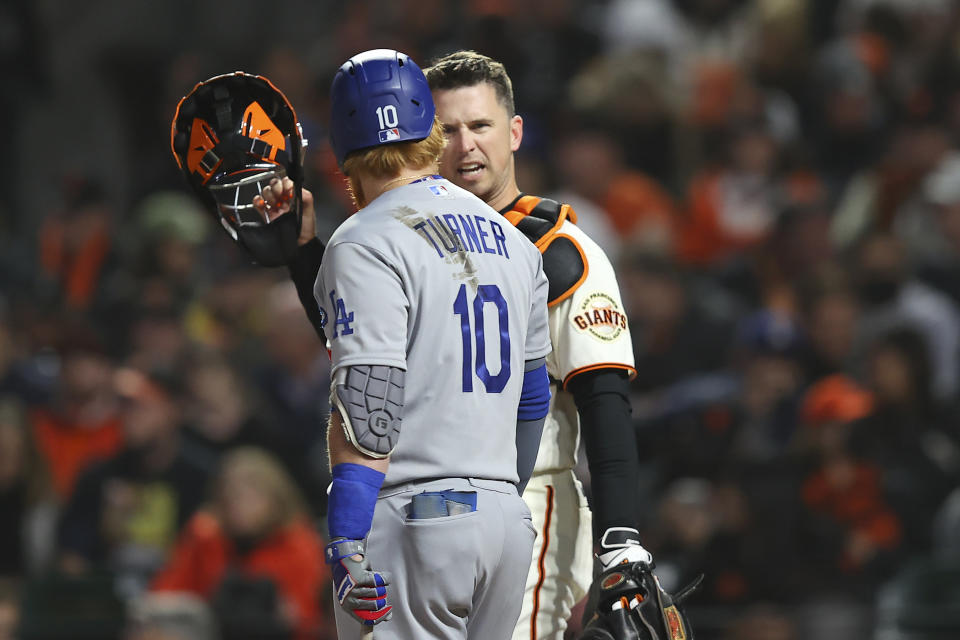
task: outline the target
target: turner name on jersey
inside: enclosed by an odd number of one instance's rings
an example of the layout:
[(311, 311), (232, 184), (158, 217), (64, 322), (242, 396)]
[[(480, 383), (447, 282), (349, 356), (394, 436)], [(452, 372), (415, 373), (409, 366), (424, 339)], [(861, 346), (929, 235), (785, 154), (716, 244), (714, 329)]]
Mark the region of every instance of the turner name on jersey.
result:
[(429, 216), (411, 227), (420, 233), (431, 243), (439, 257), (443, 258), (447, 255), (462, 252), (494, 254), (509, 259), (506, 236), (503, 227), (497, 222), (478, 215), (445, 214)]

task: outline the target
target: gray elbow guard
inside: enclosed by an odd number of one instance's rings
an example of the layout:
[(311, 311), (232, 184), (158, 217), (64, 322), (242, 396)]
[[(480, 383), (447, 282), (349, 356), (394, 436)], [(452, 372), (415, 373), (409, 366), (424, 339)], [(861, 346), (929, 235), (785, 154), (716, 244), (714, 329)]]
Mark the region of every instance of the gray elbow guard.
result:
[(399, 437), (403, 409), (405, 372), (397, 367), (369, 365), (355, 365), (346, 367), (337, 372), (332, 400), (341, 416), (345, 433), (348, 439), (360, 452), (375, 458), (386, 458), (395, 447)]

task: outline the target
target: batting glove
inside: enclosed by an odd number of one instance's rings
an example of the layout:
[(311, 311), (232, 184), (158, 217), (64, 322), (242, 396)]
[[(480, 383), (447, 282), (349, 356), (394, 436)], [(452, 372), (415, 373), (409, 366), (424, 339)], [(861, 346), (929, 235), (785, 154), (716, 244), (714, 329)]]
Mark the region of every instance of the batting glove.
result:
[(611, 527), (606, 530), (600, 541), (600, 552), (596, 555), (604, 571), (616, 565), (624, 564), (643, 563), (652, 569), (654, 565), (652, 555), (640, 543), (639, 532), (635, 529), (623, 527)]
[(336, 538), (325, 547), (325, 560), (331, 567), (335, 592), (338, 602), (344, 610), (365, 625), (374, 625), (389, 619), (392, 611), (392, 605), (388, 605), (387, 590), (389, 583), (388, 573), (371, 570), (369, 563), (364, 554), (365, 550), (363, 541), (344, 538)]

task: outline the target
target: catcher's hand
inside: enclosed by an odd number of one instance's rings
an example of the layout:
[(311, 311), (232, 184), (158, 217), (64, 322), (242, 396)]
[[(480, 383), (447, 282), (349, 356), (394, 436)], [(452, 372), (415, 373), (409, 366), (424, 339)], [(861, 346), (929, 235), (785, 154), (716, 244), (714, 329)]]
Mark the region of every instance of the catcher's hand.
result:
[(364, 555), (364, 545), (362, 540), (349, 540), (345, 538), (335, 538), (325, 549), (325, 561), (331, 565), (335, 594), (339, 603), (344, 610), (365, 625), (374, 625), (387, 620), (391, 617), (392, 605), (388, 604), (387, 589), (389, 585), (389, 574), (371, 570), (369, 562)]
[[(293, 180), (288, 177), (281, 179), (275, 178), (263, 189), (261, 195), (255, 196), (252, 203), (263, 216), (271, 221), (290, 211), (290, 204), (293, 200), (295, 186)], [(301, 191), (302, 195), (302, 217), (300, 230), (298, 238), (298, 246), (302, 246), (315, 237), (316, 227), (314, 202), (312, 193), (304, 187)]]
[(602, 568), (592, 587), (585, 625), (580, 640), (693, 640), (693, 632), (680, 605), (699, 586), (702, 576), (673, 596), (663, 590), (653, 572), (654, 566), (652, 555), (640, 545), (639, 534), (635, 529), (613, 528), (607, 530), (601, 540), (601, 551), (597, 556)]

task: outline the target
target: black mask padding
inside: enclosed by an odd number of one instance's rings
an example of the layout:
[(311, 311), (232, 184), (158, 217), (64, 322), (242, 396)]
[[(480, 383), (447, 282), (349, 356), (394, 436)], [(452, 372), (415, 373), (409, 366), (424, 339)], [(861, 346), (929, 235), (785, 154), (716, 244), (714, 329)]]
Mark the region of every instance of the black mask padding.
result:
[(298, 213), (300, 209), (299, 197), (290, 210), (267, 225), (259, 226), (242, 226), (237, 229), (237, 240), (250, 254), (256, 263), (265, 267), (273, 267), (288, 264), (296, 256), (298, 248), (297, 242), (300, 229), (300, 222)]

